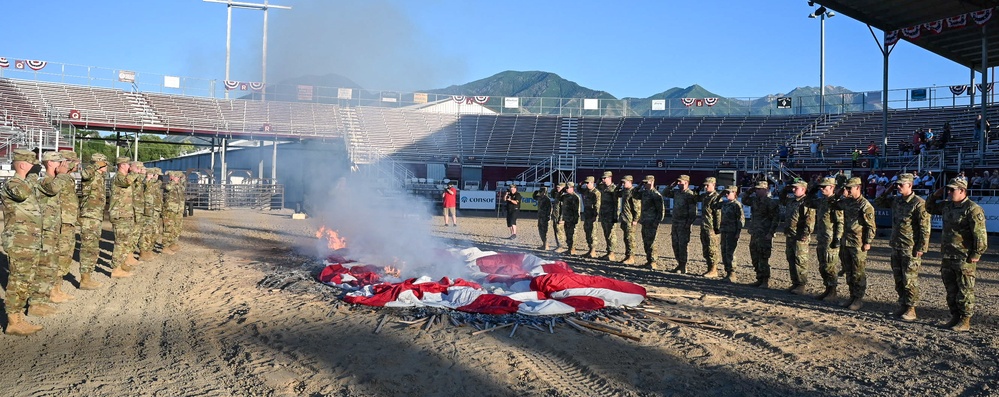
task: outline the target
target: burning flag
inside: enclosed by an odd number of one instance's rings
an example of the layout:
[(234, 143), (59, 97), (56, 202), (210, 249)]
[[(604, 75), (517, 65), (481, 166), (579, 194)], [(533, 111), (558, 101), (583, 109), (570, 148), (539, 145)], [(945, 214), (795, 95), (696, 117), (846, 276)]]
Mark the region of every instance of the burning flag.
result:
[(325, 237), (327, 240), (327, 245), (330, 250), (333, 251), (339, 250), (347, 247), (346, 240), (345, 238), (340, 236), (338, 232), (325, 226), (321, 226), (321, 228), (315, 234), (317, 239), (321, 239)]

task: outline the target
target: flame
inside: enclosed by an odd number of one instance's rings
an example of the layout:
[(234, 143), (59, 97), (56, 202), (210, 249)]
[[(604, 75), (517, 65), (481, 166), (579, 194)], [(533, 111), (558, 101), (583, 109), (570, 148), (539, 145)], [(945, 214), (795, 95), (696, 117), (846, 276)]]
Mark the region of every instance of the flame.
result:
[(337, 231), (334, 230), (323, 225), (315, 234), (317, 239), (321, 239), (325, 237), (327, 240), (328, 248), (333, 251), (348, 247), (347, 246), (345, 238), (340, 236)]

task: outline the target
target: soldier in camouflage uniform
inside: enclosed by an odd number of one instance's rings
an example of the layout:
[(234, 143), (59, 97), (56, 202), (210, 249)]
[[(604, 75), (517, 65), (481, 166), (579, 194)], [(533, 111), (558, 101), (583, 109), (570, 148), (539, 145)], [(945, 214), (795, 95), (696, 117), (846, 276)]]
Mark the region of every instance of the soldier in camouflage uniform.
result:
[(601, 203), (601, 192), (596, 189), (595, 179), (592, 175), (585, 178), (581, 193), (583, 212), (583, 229), (585, 237), (589, 250), (586, 255), (591, 258), (596, 258), (595, 241), (595, 223), (597, 222)]
[(633, 186), (633, 177), (630, 175), (626, 175), (621, 179), (622, 187), (617, 191), (617, 195), (620, 201), (620, 226), (624, 236), (625, 254), (625, 258), (621, 263), (627, 265), (633, 265), (636, 263), (634, 257), (636, 242), (635, 232), (637, 228), (638, 222), (641, 212), (641, 198), (638, 191)]
[(720, 204), (722, 196), (716, 191), (716, 178), (712, 177), (707, 177), (703, 183), (704, 191), (701, 198), (702, 208), (702, 223), (700, 229), (700, 239), (702, 246), (702, 253), (705, 259), (707, 266), (707, 271), (701, 275), (710, 278), (714, 278), (718, 277), (717, 267), (721, 259), (720, 247), (721, 243), (720, 229), (721, 219), (721, 211)]
[[(31, 324), (25, 319), (24, 311), (34, 280), (40, 257), (41, 245), (40, 235), (42, 228), (41, 211), (36, 199), (37, 189), (37, 179), (28, 173), (38, 163), (34, 152), (19, 149), (14, 151), (12, 166), (15, 174), (8, 179), (0, 189), (0, 200), (3, 204), (4, 226), (2, 237), (3, 248), (7, 257), (9, 273), (4, 304), (8, 322), (5, 334), (26, 336), (41, 330), (42, 326)], [(43, 306), (42, 310), (54, 314), (55, 308), (43, 303), (36, 303)]]
[(164, 186), (163, 202), (162, 207), (162, 222), (163, 226), (162, 243), (163, 248), (161, 252), (172, 255), (179, 251), (178, 241), (182, 225), (185, 197), (183, 182), (184, 174), (180, 171), (168, 171), (169, 180)]
[[(130, 166), (129, 176), (132, 178), (131, 182), (133, 197), (133, 209), (134, 233), (130, 234), (131, 240), (129, 244), (133, 251), (128, 255), (133, 258), (135, 253), (140, 251), (139, 245), (143, 228), (146, 223), (145, 198), (145, 182), (147, 174), (146, 169), (142, 163), (137, 161), (133, 161)], [(128, 265), (134, 267), (137, 263), (134, 265)]]
[(100, 153), (93, 153), (91, 157), (91, 163), (81, 171), (82, 196), (80, 200), (79, 223), (81, 227), (80, 269), (81, 275), (80, 290), (94, 290), (100, 288), (101, 284), (93, 280), (93, 273), (100, 254), (99, 246), (102, 232), (105, 209), (107, 198), (106, 191), (107, 157)]
[(162, 216), (163, 194), (162, 182), (160, 179), (161, 172), (159, 168), (152, 167), (146, 170), (146, 178), (144, 182), (144, 214), (143, 219), (144, 223), (141, 228), (140, 246), (140, 260), (145, 261), (153, 259), (155, 245), (160, 236), (160, 228), (162, 224)]
[(784, 206), (785, 217), (779, 228), (785, 235), (785, 252), (789, 267), (790, 277), (792, 284), (788, 291), (795, 294), (802, 295), (806, 294), (807, 276), (807, 270), (809, 259), (808, 245), (815, 221), (815, 210), (806, 205), (806, 197), (807, 183), (799, 180), (789, 185), (793, 193), (793, 199), (782, 194), (780, 198)]
[[(837, 264), (839, 264), (839, 246), (843, 232), (843, 212), (834, 204), (842, 197), (836, 190), (837, 182), (835, 178), (824, 178), (817, 184), (812, 186), (807, 193), (805, 204), (811, 208), (815, 209), (816, 222), (815, 229), (817, 236), (816, 254), (818, 258), (818, 265), (825, 289), (816, 299), (829, 301), (837, 299)], [(821, 197), (815, 193), (821, 191)]]
[(563, 228), (566, 238), (565, 242), (567, 251), (569, 255), (576, 255), (574, 242), (574, 238), (576, 227), (582, 213), (581, 202), (581, 197), (575, 193), (575, 184), (572, 182), (568, 182), (564, 193), (560, 196), (561, 206), (561, 219), (559, 223)]
[[(60, 303), (67, 302), (72, 299), (55, 286), (62, 284), (62, 277), (59, 273), (58, 247), (62, 224), (61, 212), (62, 208), (58, 196), (61, 191), (61, 180), (57, 178), (57, 172), (64, 159), (59, 152), (47, 152), (43, 154), (42, 161), (45, 168), (45, 174), (38, 186), (38, 192), (36, 196), (39, 202), (42, 216), (42, 242), (40, 259), (34, 287), (29, 298), (29, 306), (34, 303)], [(34, 315), (30, 307), (27, 315)]]
[(738, 187), (734, 185), (727, 187), (723, 193), (724, 194), (718, 205), (720, 209), (721, 216), (720, 227), (721, 237), (720, 241), (722, 261), (726, 272), (726, 282), (735, 283), (736, 279), (734, 265), (734, 253), (737, 247), (740, 235), (745, 223), (745, 215), (742, 204), (736, 198)]
[(892, 234), (889, 245), (892, 249), (891, 266), (896, 290), (899, 296), (898, 302), (901, 307), (893, 314), (907, 321), (913, 321), (917, 319), (915, 308), (919, 300), (918, 275), (923, 254), (928, 251), (931, 228), (931, 217), (926, 211), (925, 201), (913, 192), (914, 174), (906, 173), (900, 175), (895, 183), (899, 195), (894, 197), (890, 196), (892, 189), (887, 190), (875, 200), (875, 206), (892, 210)]
[(967, 180), (953, 177), (946, 186), (949, 199), (940, 201), (944, 194), (944, 189), (937, 190), (926, 202), (926, 209), (930, 214), (941, 215), (943, 219), (941, 276), (947, 292), (947, 302), (952, 318), (945, 326), (957, 332), (970, 331), (970, 319), (973, 314), (975, 302), (974, 287), (978, 262), (987, 249), (987, 235), (984, 211), (980, 206), (968, 198)]
[(542, 243), (539, 249), (545, 250), (549, 250), (548, 239), (548, 232), (551, 215), (552, 206), (551, 201), (548, 196), (548, 188), (543, 186), (539, 190), (535, 191), (532, 196), (537, 204), (538, 212), (538, 216), (537, 225), (540, 238)]
[(71, 173), (76, 172), (79, 163), (77, 154), (70, 150), (59, 150), (65, 160), (57, 170), (57, 179), (59, 179), (60, 190), (58, 198), (61, 208), (61, 229), (58, 241), (57, 255), (58, 267), (57, 279), (53, 288), (61, 294), (72, 300), (72, 296), (62, 291), (62, 277), (69, 274), (73, 261), (73, 255), (76, 243), (76, 235), (78, 223), (79, 207), (79, 198), (77, 194), (76, 181)]
[(876, 232), (874, 207), (862, 196), (862, 182), (860, 178), (854, 177), (847, 181), (842, 199), (835, 205), (844, 212), (844, 229), (839, 256), (843, 267), (846, 273), (846, 278), (850, 291), (850, 299), (842, 305), (855, 312), (862, 307), (867, 285), (866, 268), (866, 259)]
[(646, 262), (645, 266), (649, 269), (655, 270), (658, 266), (655, 244), (659, 226), (664, 218), (665, 209), (663, 196), (654, 186), (654, 175), (647, 175), (643, 180), (642, 190), (637, 193), (641, 201), (641, 211), (639, 222), (642, 226), (641, 231), (644, 249), (646, 256)]
[(553, 229), (555, 240), (555, 249), (558, 250), (565, 244), (565, 235), (561, 221), (562, 212), (561, 209), (561, 195), (564, 194), (566, 183), (559, 183), (551, 195), (552, 202), (551, 215), (551, 224)]
[(678, 264), (671, 272), (685, 274), (687, 270), (688, 255), (687, 250), (689, 244), (692, 224), (696, 217), (698, 196), (688, 188), (690, 180), (689, 175), (682, 175), (663, 192), (663, 197), (673, 199), (673, 204), (671, 212), (671, 236), (672, 248)]
[(756, 281), (750, 286), (765, 288), (769, 288), (769, 280), (771, 275), (769, 262), (772, 252), (773, 237), (778, 225), (779, 215), (778, 204), (769, 197), (769, 184), (765, 181), (758, 181), (754, 190), (747, 190), (741, 198), (743, 205), (751, 208), (751, 218), (749, 224), (749, 231), (751, 236), (750, 245), (751, 260), (756, 274)]
[(131, 266), (138, 262), (132, 257), (134, 247), (130, 244), (135, 227), (135, 218), (133, 206), (133, 176), (129, 176), (130, 164), (129, 158), (125, 157), (116, 158), (117, 172), (112, 181), (111, 201), (109, 211), (115, 238), (111, 267), (112, 267), (111, 278), (118, 278), (131, 277)]
[(617, 186), (612, 183), (613, 174), (610, 170), (603, 173), (601, 184), (597, 187), (600, 195), (599, 219), (608, 253), (600, 258), (615, 262), (616, 236), (614, 232), (614, 225), (618, 220), (618, 207)]

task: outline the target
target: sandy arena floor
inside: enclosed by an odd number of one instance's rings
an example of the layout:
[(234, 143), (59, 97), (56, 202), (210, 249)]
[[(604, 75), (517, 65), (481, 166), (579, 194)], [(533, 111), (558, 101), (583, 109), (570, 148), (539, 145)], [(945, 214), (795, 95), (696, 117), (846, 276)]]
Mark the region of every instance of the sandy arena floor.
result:
[[(667, 316), (707, 320), (711, 327), (654, 321), (647, 329), (629, 324), (613, 324), (642, 339), (636, 342), (607, 334), (588, 335), (562, 325), (553, 334), (522, 328), (511, 338), (507, 329), (473, 337), (474, 328), (444, 325), (425, 330), (390, 321), (379, 334), (372, 333), (383, 314), (400, 319), (406, 310), (334, 306), (331, 289), (310, 279), (321, 266), (313, 234), (319, 225), (311, 220), (290, 220), (290, 212), (229, 211), (200, 211), (184, 222), (183, 252), (141, 264), (133, 278), (111, 281), (102, 263), (98, 280), (107, 286), (99, 291), (80, 291), (65, 285), (78, 300), (60, 305), (62, 312), (52, 318), (28, 318), (47, 328), (32, 337), (0, 336), (0, 396), (459, 396), (561, 396), (760, 395), (980, 396), (999, 395), (999, 282), (995, 239), (979, 267), (977, 291), (978, 307), (971, 333), (958, 334), (938, 328), (948, 318), (939, 271), (939, 254), (929, 253), (920, 274), (923, 298), (917, 323), (906, 323), (887, 317), (896, 305), (883, 230), (870, 256), (868, 304), (858, 313), (781, 291), (789, 285), (782, 237), (775, 238), (772, 289), (764, 290), (694, 276), (648, 271), (592, 259), (562, 257), (578, 271), (640, 282), (654, 293), (695, 295), (646, 302)], [(510, 241), (502, 218), (462, 216), (460, 228), (443, 228), (440, 216), (430, 220), (434, 234), (457, 245), (526, 252), (554, 258), (554, 253), (534, 250), (539, 244), (534, 220), (520, 219), (519, 239)], [(736, 254), (742, 283), (751, 282), (747, 232)], [(668, 224), (662, 224), (659, 236), (663, 263), (673, 266)], [(695, 227), (695, 237), (690, 246), (692, 273), (705, 271)], [(819, 278), (812, 264), (810, 292), (820, 293)], [(939, 236), (934, 234), (932, 250), (939, 250)]]

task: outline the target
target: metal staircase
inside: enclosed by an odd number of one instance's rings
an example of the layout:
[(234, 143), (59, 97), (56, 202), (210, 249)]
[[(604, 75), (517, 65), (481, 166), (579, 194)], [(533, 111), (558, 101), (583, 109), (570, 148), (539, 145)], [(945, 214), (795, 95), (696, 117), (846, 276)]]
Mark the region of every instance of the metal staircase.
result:
[(404, 182), (411, 179), (416, 175), (413, 171), (395, 161), (381, 149), (371, 145), (366, 132), (360, 123), (355, 109), (351, 107), (338, 107), (339, 123), (338, 129), (342, 130), (350, 161), (353, 165), (353, 171), (373, 180), (382, 180), (386, 183), (393, 183), (400, 185)]
[(149, 104), (145, 97), (142, 93), (136, 91), (130, 92), (125, 91), (123, 94), (128, 102), (131, 113), (137, 115), (143, 125), (162, 125), (162, 123), (155, 111)]
[(810, 144), (817, 139), (821, 139), (831, 130), (849, 118), (849, 114), (825, 114), (815, 122), (804, 128), (792, 141), (790, 146), (793, 147), (796, 153), (810, 153)]

